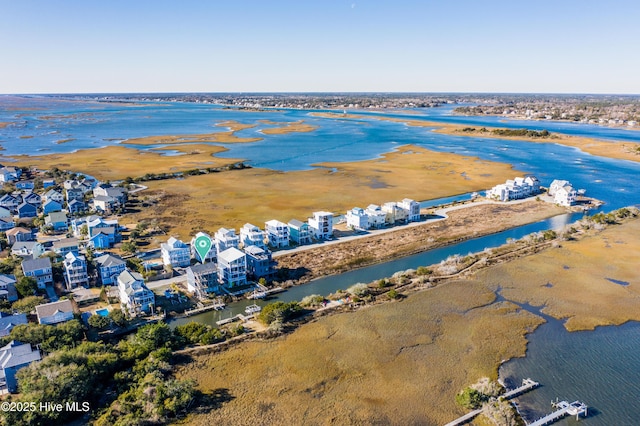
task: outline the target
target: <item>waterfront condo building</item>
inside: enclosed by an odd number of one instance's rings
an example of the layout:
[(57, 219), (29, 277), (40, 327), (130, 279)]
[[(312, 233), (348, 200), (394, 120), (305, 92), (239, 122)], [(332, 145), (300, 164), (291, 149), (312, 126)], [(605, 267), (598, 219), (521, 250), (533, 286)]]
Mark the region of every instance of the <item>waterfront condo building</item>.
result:
[(84, 256), (71, 252), (66, 254), (63, 263), (64, 265), (66, 286), (69, 291), (79, 286), (84, 286), (88, 285), (87, 264)]
[(209, 263), (197, 264), (186, 269), (187, 281), (187, 290), (195, 295), (199, 299), (206, 299), (208, 294), (215, 293), (219, 291), (218, 272), (217, 265), (210, 261)]
[(346, 222), (348, 227), (355, 230), (363, 231), (369, 229), (368, 216), (363, 208), (355, 207), (347, 212), (346, 217)]
[(276, 248), (287, 247), (289, 244), (289, 229), (288, 225), (284, 223), (277, 220), (271, 220), (265, 223), (265, 230), (270, 246)]
[(127, 269), (119, 275), (117, 279), (120, 301), (123, 308), (127, 310), (132, 314), (138, 314), (142, 312), (152, 313), (155, 302), (155, 296), (153, 292), (147, 288), (140, 273), (130, 271)]
[[(192, 239), (190, 243), (191, 256), (199, 262), (204, 263), (208, 262), (215, 261), (217, 253), (216, 254), (216, 249), (213, 243), (213, 239), (207, 234), (203, 232), (198, 232)], [(211, 245), (203, 260), (202, 258), (196, 249), (195, 240), (200, 237), (206, 237), (211, 241)]]
[(171, 266), (172, 268), (179, 267), (187, 267), (190, 263), (190, 251), (188, 246), (183, 242), (174, 237), (170, 237), (167, 242), (161, 244), (161, 252), (164, 266)]
[(215, 242), (216, 252), (218, 255), (223, 252), (231, 248), (238, 248), (240, 239), (235, 233), (235, 229), (228, 229), (223, 227), (218, 230), (215, 235)]
[(263, 248), (266, 248), (265, 239), (265, 232), (258, 227), (250, 223), (246, 223), (240, 230), (240, 240), (244, 248), (251, 246), (255, 246)]
[(420, 220), (420, 204), (412, 199), (405, 198), (405, 199), (398, 203), (398, 207), (402, 208), (406, 212), (407, 216), (407, 222), (415, 222)]
[(255, 246), (249, 246), (244, 249), (246, 254), (247, 274), (252, 279), (256, 280), (263, 278), (271, 280), (275, 274), (276, 270), (275, 267), (277, 262), (273, 261), (271, 251)]
[(295, 244), (302, 245), (311, 243), (311, 235), (309, 225), (305, 222), (300, 221), (295, 219), (291, 219), (288, 223), (289, 229), (289, 235), (290, 241), (294, 242)]
[(333, 213), (323, 211), (314, 212), (312, 217), (308, 219), (309, 227), (316, 239), (322, 240), (331, 238), (333, 233)]
[(218, 281), (227, 288), (231, 289), (236, 286), (245, 285), (247, 282), (246, 273), (247, 275), (246, 257), (245, 253), (234, 247), (232, 247), (218, 254)]
[(367, 207), (365, 211), (366, 216), (367, 214), (369, 228), (373, 228), (378, 229), (384, 227), (386, 223), (386, 218), (387, 214), (383, 211), (379, 205), (372, 204)]

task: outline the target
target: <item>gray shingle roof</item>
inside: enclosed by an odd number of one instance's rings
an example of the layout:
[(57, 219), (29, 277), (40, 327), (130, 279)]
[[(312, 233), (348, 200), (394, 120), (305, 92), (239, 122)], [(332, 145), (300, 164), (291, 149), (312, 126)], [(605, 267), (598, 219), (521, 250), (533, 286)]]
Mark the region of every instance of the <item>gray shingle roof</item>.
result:
[(24, 260), (22, 263), (22, 268), (24, 273), (26, 273), (41, 269), (51, 268), (51, 262), (49, 257), (43, 257), (41, 258)]

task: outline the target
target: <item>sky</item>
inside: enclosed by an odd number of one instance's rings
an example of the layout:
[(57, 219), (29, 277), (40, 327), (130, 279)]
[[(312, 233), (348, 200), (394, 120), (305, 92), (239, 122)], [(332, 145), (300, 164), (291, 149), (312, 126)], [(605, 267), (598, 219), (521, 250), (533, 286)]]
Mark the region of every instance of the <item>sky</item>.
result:
[(0, 0), (0, 93), (249, 92), (491, 92), (640, 94), (640, 0), (539, 0), (535, 1), (505, 0), (389, 0), (385, 1), (345, 0), (152, 0), (18, 0)]

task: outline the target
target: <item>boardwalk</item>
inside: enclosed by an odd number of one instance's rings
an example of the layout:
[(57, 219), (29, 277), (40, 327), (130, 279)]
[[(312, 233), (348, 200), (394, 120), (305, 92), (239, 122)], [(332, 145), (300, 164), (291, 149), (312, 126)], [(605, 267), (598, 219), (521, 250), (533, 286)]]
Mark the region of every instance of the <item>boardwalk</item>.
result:
[(540, 426), (547, 425), (559, 420), (567, 415), (575, 415), (577, 420), (581, 414), (585, 417), (587, 416), (587, 406), (583, 403), (576, 401), (569, 403), (566, 401), (561, 401), (553, 404), (557, 410), (547, 415), (528, 425), (529, 426)]
[[(516, 396), (526, 392), (539, 386), (539, 383), (529, 378), (525, 378), (527, 379), (523, 379), (521, 386), (506, 393), (500, 396), (500, 398), (508, 400)], [(455, 426), (464, 424), (470, 421), (482, 412), (482, 408), (473, 411), (453, 421), (446, 424), (445, 426)]]

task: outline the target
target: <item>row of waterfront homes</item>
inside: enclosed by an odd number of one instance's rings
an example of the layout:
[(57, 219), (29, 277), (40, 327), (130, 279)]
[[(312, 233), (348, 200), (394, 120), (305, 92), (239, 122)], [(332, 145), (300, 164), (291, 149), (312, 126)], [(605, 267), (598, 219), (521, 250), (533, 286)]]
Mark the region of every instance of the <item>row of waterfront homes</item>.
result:
[[(502, 184), (497, 185), (486, 191), (486, 198), (502, 201), (507, 201), (526, 198), (541, 193), (541, 188), (539, 180), (534, 175), (527, 175), (524, 177), (517, 177)], [(557, 204), (568, 207), (574, 205), (576, 201), (578, 193), (567, 180), (557, 180), (552, 181), (548, 189), (548, 195), (553, 197), (553, 201)]]

